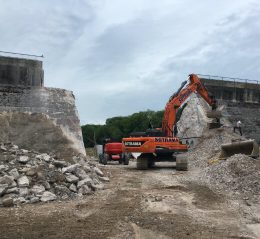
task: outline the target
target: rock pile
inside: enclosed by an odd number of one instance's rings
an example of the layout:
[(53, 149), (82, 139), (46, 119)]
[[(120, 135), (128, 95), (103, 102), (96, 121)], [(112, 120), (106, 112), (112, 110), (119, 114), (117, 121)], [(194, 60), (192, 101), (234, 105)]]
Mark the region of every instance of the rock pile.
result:
[(227, 192), (231, 192), (234, 194), (242, 194), (244, 198), (250, 198), (258, 200), (260, 199), (260, 163), (259, 161), (242, 154), (237, 154), (228, 158), (227, 160), (212, 164), (211, 166), (205, 168), (204, 172), (200, 175), (200, 179), (213, 186), (220, 190), (222, 189)]
[(110, 181), (109, 179), (103, 175), (102, 171), (95, 166), (95, 164), (89, 162), (79, 156), (78, 157), (74, 156), (72, 159), (73, 164), (63, 160), (56, 159), (55, 155), (44, 154), (34, 151), (20, 149), (15, 145), (11, 143), (7, 143), (3, 144), (0, 144), (0, 206), (9, 206), (18, 205), (24, 203), (46, 202), (55, 200), (70, 199), (78, 198), (90, 194), (96, 190), (103, 189), (104, 185), (102, 182)]
[(189, 162), (190, 167), (195, 168), (200, 168), (204, 169), (208, 164), (210, 160), (213, 160), (218, 158), (220, 154), (221, 150), (221, 144), (230, 143), (233, 138), (237, 136), (235, 135), (227, 129), (213, 129), (208, 131), (204, 131), (204, 133), (199, 143), (194, 148), (190, 149), (187, 155)]
[(190, 170), (196, 170), (199, 174), (184, 178), (181, 180), (196, 182), (205, 185), (205, 184), (213, 190), (217, 190), (221, 193), (228, 194), (233, 197), (244, 198), (249, 198), (260, 202), (260, 159), (255, 160), (243, 154), (237, 154), (230, 157), (225, 160), (219, 160), (221, 148), (221, 144), (230, 143), (232, 139), (238, 136), (228, 129), (224, 129), (220, 130), (217, 129), (205, 132), (201, 141), (196, 147), (192, 149), (186, 154), (189, 161), (189, 166)]

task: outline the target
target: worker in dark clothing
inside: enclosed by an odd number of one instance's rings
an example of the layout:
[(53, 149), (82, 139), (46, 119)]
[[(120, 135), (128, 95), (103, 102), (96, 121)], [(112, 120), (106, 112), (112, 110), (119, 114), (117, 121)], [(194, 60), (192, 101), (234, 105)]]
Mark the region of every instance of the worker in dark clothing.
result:
[(238, 129), (241, 136), (242, 136), (242, 132), (241, 125), (242, 124), (240, 120), (238, 121), (237, 122), (233, 129), (234, 133), (236, 132), (236, 129)]

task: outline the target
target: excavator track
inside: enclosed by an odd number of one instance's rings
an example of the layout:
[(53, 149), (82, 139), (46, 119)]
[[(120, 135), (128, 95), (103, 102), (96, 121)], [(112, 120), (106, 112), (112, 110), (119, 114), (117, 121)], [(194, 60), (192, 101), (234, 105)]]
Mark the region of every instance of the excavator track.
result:
[(137, 169), (141, 170), (145, 170), (149, 168), (154, 166), (154, 158), (153, 154), (147, 153), (143, 153), (145, 154), (141, 154), (137, 159), (137, 161), (136, 165)]

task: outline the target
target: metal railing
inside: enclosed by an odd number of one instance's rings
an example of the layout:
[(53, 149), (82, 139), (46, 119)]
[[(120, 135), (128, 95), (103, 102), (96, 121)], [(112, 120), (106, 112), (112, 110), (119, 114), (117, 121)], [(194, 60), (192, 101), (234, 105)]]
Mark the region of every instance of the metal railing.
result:
[(258, 86), (260, 83), (260, 81), (256, 80), (245, 79), (237, 78), (230, 77), (218, 76), (211, 75), (197, 74), (199, 77), (203, 77), (210, 80), (212, 79), (213, 80), (231, 81), (236, 82), (253, 83), (257, 84)]
[(4, 51), (0, 50), (0, 54), (3, 53), (9, 55), (25, 56), (29, 57), (44, 58), (44, 57), (43, 53), (42, 55), (37, 55), (22, 53), (14, 52)]

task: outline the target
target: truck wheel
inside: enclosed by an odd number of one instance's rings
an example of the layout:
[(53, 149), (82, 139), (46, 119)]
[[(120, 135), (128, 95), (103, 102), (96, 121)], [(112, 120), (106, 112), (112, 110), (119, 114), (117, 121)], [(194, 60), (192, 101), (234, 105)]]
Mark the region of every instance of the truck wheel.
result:
[(106, 165), (109, 159), (109, 155), (105, 153), (103, 157), (102, 163), (105, 165)]
[(150, 168), (154, 167), (155, 163), (156, 162), (152, 159), (151, 158), (148, 162), (148, 167)]
[(124, 154), (124, 158), (123, 161), (124, 165), (128, 165), (129, 163), (129, 158), (128, 154)]
[(188, 161), (186, 156), (181, 155), (177, 155), (176, 160), (176, 170), (179, 171), (187, 171), (188, 169)]
[(145, 154), (143, 155), (142, 153), (137, 159), (137, 161), (136, 165), (137, 169), (142, 170), (146, 170), (148, 167), (148, 159)]
[(103, 160), (103, 154), (99, 154), (99, 163), (102, 164)]
[(119, 164), (122, 164), (124, 160), (124, 154), (121, 154), (119, 160)]

